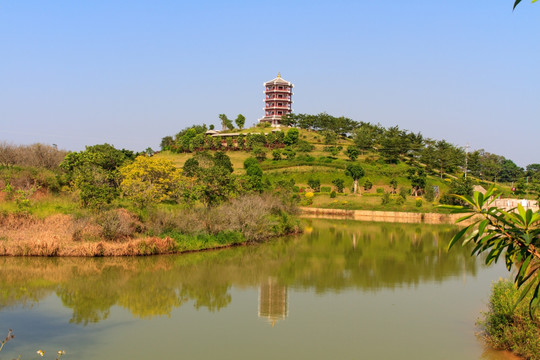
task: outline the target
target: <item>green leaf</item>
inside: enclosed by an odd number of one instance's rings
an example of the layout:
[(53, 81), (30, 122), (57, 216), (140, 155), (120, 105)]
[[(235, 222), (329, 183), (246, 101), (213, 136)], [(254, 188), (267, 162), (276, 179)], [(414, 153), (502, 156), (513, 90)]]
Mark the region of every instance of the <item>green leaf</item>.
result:
[(477, 214), (472, 213), (474, 214), (470, 214), (460, 218), (457, 221), (456, 219), (456, 223), (459, 223), (468, 219)]
[[(538, 279), (537, 278), (538, 283), (535, 289), (531, 300), (529, 304), (529, 315), (532, 319), (534, 313), (540, 302), (540, 298), (539, 294), (540, 288), (540, 280)], [(533, 283), (535, 282), (530, 282)]]
[(519, 288), (526, 280), (525, 276), (527, 273), (532, 256), (528, 256), (523, 262), (520, 267), (519, 270), (517, 277), (516, 275), (516, 281)]
[(514, 4), (513, 9), (513, 11), (516, 7), (521, 1), (522, 0), (516, 0)]
[(457, 233), (451, 240), (448, 246), (448, 250), (450, 250), (457, 241), (462, 238), (465, 233), (470, 229), (472, 225), (469, 225)]
[(513, 306), (513, 312), (517, 306), (525, 297), (533, 285), (534, 283), (534, 281), (532, 281), (524, 287), (519, 297), (516, 301)]
[(486, 227), (489, 223), (489, 221), (490, 220), (486, 219), (482, 221), (481, 221), (478, 228), (478, 235), (481, 236), (483, 234)]

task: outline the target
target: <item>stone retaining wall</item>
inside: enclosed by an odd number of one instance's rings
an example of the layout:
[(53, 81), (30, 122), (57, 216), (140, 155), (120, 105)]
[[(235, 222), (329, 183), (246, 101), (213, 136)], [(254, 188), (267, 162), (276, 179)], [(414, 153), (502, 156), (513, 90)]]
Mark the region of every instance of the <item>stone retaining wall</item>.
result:
[(306, 217), (336, 219), (347, 219), (365, 221), (404, 223), (415, 223), (438, 224), (454, 224), (456, 220), (463, 216), (462, 214), (449, 214), (427, 213), (416, 213), (404, 212), (382, 211), (356, 210), (332, 209), (301, 207), (302, 216)]

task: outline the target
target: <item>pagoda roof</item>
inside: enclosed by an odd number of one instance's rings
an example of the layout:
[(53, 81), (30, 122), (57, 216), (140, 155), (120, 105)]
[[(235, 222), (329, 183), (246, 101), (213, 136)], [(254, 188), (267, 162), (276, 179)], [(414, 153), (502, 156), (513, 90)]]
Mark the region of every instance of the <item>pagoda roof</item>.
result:
[(279, 85), (277, 84), (292, 86), (292, 83), (291, 83), (287, 81), (282, 78), (281, 77), (280, 73), (277, 74), (279, 75), (275, 78), (265, 83), (264, 85)]

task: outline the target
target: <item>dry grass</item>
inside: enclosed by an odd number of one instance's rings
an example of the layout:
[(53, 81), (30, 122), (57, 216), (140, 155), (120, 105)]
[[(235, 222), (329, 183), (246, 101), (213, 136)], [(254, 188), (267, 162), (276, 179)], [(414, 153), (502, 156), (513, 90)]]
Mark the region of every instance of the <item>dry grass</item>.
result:
[[(0, 255), (9, 256), (128, 256), (162, 254), (176, 252), (176, 244), (172, 239), (168, 238), (163, 239), (154, 237), (135, 238), (135, 229), (141, 224), (125, 210), (121, 209), (112, 212), (99, 215), (98, 219), (90, 218), (77, 219), (72, 216), (59, 214), (42, 219), (23, 215), (7, 215), (0, 218)], [(108, 220), (104, 221), (105, 216)]]

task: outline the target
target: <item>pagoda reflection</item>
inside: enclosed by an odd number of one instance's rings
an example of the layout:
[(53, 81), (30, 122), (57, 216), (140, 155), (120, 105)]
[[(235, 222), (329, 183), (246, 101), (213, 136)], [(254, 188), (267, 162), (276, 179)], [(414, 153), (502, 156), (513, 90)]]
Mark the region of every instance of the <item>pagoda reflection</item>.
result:
[(288, 316), (288, 300), (287, 287), (279, 284), (276, 279), (272, 277), (268, 277), (267, 281), (261, 282), (259, 289), (259, 299), (258, 316), (265, 319), (274, 326), (276, 321), (283, 320)]

